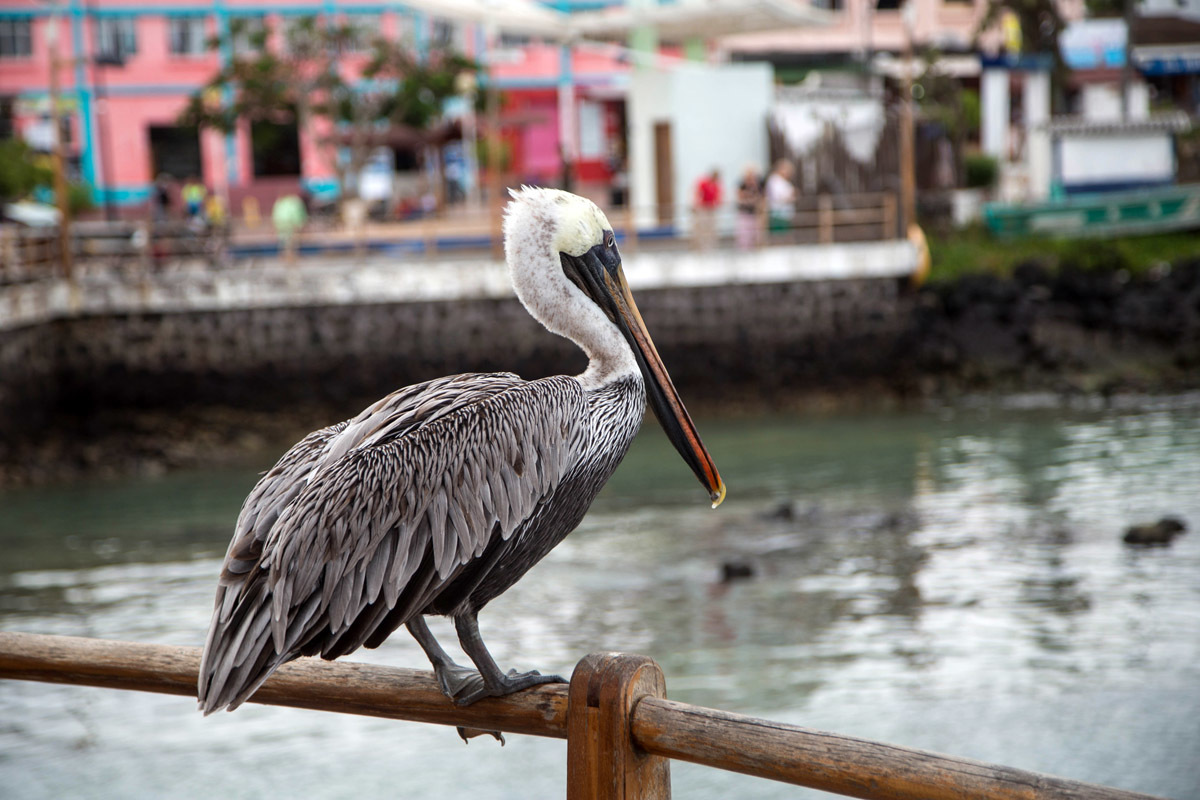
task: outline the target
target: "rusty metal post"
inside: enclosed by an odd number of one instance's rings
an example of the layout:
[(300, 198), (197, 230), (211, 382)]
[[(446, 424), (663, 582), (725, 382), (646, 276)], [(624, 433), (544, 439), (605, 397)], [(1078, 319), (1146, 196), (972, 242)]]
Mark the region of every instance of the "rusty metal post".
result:
[(645, 752), (634, 743), (631, 731), (631, 720), (637, 704), (645, 697), (665, 698), (665, 679), (659, 666), (650, 658), (622, 653), (598, 653), (587, 655), (575, 668), (569, 687), (567, 721), (568, 743), (567, 800), (667, 800), (670, 796), (669, 760)]

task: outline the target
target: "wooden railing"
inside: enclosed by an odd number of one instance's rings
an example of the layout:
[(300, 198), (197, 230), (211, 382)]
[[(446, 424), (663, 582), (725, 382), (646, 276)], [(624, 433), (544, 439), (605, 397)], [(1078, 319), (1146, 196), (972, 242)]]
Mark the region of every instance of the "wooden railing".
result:
[[(642, 656), (600, 652), (586, 657), (574, 669), (569, 686), (547, 685), (461, 708), (446, 700), (431, 673), (350, 662), (328, 662), (306, 659), (285, 665), (254, 694), (251, 702), (567, 739), (567, 800), (646, 800), (670, 797), (669, 759), (677, 759), (870, 800), (1150, 800), (1147, 795), (945, 755), (864, 740), (666, 700), (664, 676), (656, 663)], [(0, 634), (0, 678), (49, 682), (195, 696), (200, 649), (8, 632)]]
[[(164, 269), (188, 263), (220, 264), (226, 259), (228, 240), (225, 231), (195, 227), (183, 221), (156, 223), (140, 222), (77, 222), (71, 226), (72, 267), (77, 271), (96, 265), (119, 267), (123, 269)], [(49, 277), (65, 277), (61, 256), (61, 246), (56, 227), (28, 228), (13, 226), (0, 226), (0, 283), (12, 283)]]
[[(129, 270), (168, 270), (179, 265), (201, 263), (219, 266), (236, 260), (273, 259), (283, 255), (272, 227), (264, 222), (251, 229), (240, 224), (229, 230), (215, 231), (181, 221), (151, 223), (144, 221), (111, 223), (87, 221), (73, 223), (71, 235), (73, 262), (83, 272), (92, 264)], [(471, 212), (460, 209), (420, 219), (401, 222), (368, 221), (352, 229), (326, 218), (311, 222), (295, 240), (301, 255), (360, 256), (375, 248), (394, 253), (395, 249), (431, 257), (444, 256), (447, 244), (490, 249), (498, 259), (501, 213), (499, 208)], [(755, 216), (756, 235), (750, 247), (887, 240), (898, 237), (895, 196), (887, 193), (801, 196), (787, 220), (770, 222), (765, 208)], [(661, 206), (651, 204), (604, 209), (623, 241), (622, 248), (627, 256), (636, 253), (641, 243), (634, 217), (659, 246), (709, 247), (739, 245), (736, 229), (741, 223), (733, 203), (728, 203), (713, 212), (698, 212), (689, 205)], [(62, 274), (57, 234), (54, 228), (34, 229), (0, 225), (0, 283), (42, 278)]]
[(33, 229), (15, 226), (0, 225), (0, 283), (16, 283), (61, 274), (61, 247), (56, 229)]

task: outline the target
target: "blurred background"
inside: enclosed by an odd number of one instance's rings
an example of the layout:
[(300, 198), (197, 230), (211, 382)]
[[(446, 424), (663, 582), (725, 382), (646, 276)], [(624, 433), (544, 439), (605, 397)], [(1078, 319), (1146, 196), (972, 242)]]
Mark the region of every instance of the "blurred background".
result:
[[(292, 442), (406, 384), (461, 371), (513, 370), (528, 378), (583, 369), (583, 356), (529, 319), (509, 290), (498, 229), (509, 186), (563, 187), (591, 198), (608, 214), (647, 325), (730, 490), (715, 513), (655, 424), (650, 422), (580, 528), (480, 618), (500, 664), (562, 672), (598, 649), (645, 653), (663, 666), (671, 699), (1177, 798), (1200, 798), (1200, 581), (1200, 432), (1200, 3), (1183, 0), (819, 0), (306, 2), (0, 2), (0, 630), (201, 645), (219, 566), (243, 497)], [(182, 697), (0, 681), (0, 780), (5, 798), (410, 795), (523, 798), (563, 795), (563, 743), (512, 735), (504, 748), (442, 728), (257, 706), (205, 719)], [(818, 797), (822, 794), (676, 762), (671, 772), (678, 797)], [(424, 669), (427, 660), (405, 633), (353, 658)]]

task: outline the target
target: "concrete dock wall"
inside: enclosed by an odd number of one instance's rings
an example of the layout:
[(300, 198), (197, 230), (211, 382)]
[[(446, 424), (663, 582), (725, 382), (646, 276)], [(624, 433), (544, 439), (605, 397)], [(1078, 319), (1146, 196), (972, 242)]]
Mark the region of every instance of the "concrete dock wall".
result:
[[(29, 284), (0, 289), (0, 434), (30, 433), (53, 410), (81, 412), (113, 407), (168, 407), (190, 403), (223, 403), (268, 408), (306, 399), (341, 400), (375, 396), (416, 381), (461, 371), (511, 370), (528, 377), (581, 371), (583, 354), (533, 321), (512, 295), (504, 267), (494, 264), (422, 263), (350, 268), (327, 264), (287, 270), (197, 272), (129, 278), (106, 274), (85, 276), (76, 284)], [(642, 254), (625, 265), (646, 322), (677, 384), (693, 395), (739, 383), (762, 390), (811, 377), (870, 375), (883, 368), (911, 316), (899, 287), (913, 260), (905, 243), (776, 249), (754, 254)]]

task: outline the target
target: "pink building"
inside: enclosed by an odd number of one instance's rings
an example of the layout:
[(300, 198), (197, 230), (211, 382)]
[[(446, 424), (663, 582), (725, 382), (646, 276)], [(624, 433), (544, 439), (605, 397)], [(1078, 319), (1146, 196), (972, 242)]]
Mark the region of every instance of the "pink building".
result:
[[(81, 179), (93, 186), (98, 200), (122, 207), (142, 206), (150, 197), (155, 177), (165, 173), (180, 181), (195, 175), (211, 188), (227, 193), (237, 208), (239, 198), (253, 193), (266, 200), (302, 185), (319, 193), (335, 186), (332, 169), (318, 153), (311, 136), (292, 127), (242, 124), (228, 135), (214, 131), (194, 132), (175, 123), (187, 100), (232, 55), (228, 46), (214, 52), (206, 46), (210, 37), (229, 31), (233, 19), (268, 27), (273, 47), (278, 45), (289, 22), (304, 16), (332, 16), (410, 43), (419, 51), (447, 42), (472, 58), (486, 59), (484, 32), (392, 2), (348, 2), (341, 0), (158, 0), (151, 5), (124, 0), (65, 0), (55, 6), (35, 0), (0, 0), (0, 136), (18, 135), (43, 148), (50, 140), (51, 41), (56, 41), (60, 106), (69, 120), (68, 151)], [(608, 161), (622, 134), (622, 88), (628, 69), (612, 48), (568, 48), (522, 38), (500, 37), (491, 73), (521, 124), (505, 128), (516, 176), (545, 181), (561, 175), (564, 155), (574, 160), (578, 179), (605, 179)], [(561, 118), (564, 94), (571, 99), (573, 118), (588, 120), (587, 136), (564, 142)], [(351, 74), (357, 56), (347, 54)]]

